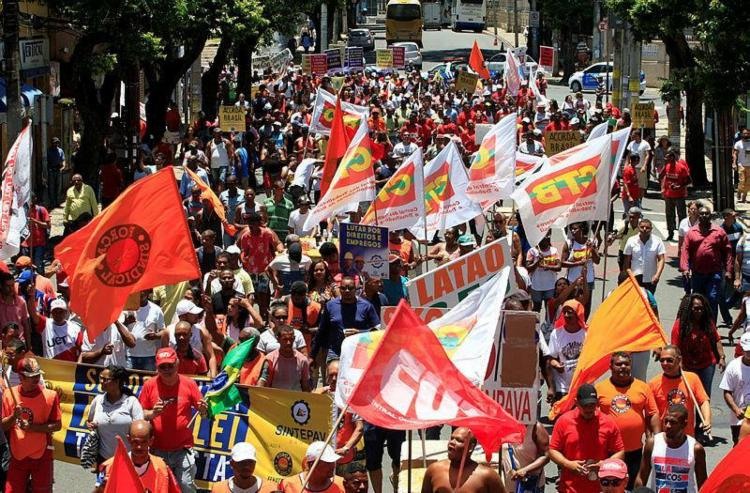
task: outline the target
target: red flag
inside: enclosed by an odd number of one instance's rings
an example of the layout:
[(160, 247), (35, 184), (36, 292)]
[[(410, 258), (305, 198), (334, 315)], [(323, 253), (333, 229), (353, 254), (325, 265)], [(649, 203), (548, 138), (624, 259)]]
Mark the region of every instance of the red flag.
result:
[(234, 236), (237, 232), (237, 228), (227, 220), (225, 208), (220, 199), (210, 187), (194, 172), (186, 166), (183, 167), (184, 172), (188, 173), (194, 183), (201, 191), (200, 199), (204, 201), (208, 201), (221, 221), (227, 234)]
[(750, 492), (750, 475), (747, 468), (747, 458), (750, 457), (750, 438), (744, 438), (718, 463), (703, 485), (700, 489), (700, 493)]
[(469, 381), (452, 363), (435, 335), (403, 300), (391, 320), (380, 344), (351, 394), (349, 406), (366, 421), (388, 429), (411, 430), (446, 424), (469, 427), (489, 458), (493, 452), (498, 451), (503, 442), (521, 443), (526, 429), (496, 402)]
[(485, 65), (483, 55), (475, 39), (472, 49), (469, 60), (469, 66), (483, 79), (490, 79), (490, 74), (488, 70)]
[(89, 340), (93, 340), (118, 317), (131, 293), (156, 286), (200, 278), (200, 271), (172, 168), (168, 167), (140, 180), (130, 187), (88, 225), (65, 239), (54, 251), (69, 276), (72, 308), (81, 318), (87, 329)]
[(325, 195), (336, 172), (338, 160), (343, 157), (351, 141), (352, 136), (347, 131), (344, 123), (340, 97), (336, 97), (336, 103), (331, 130), (326, 152), (321, 181), (321, 196)]
[(111, 466), (110, 464), (109, 475), (105, 486), (104, 493), (126, 492), (144, 493), (144, 487), (139, 477), (124, 445), (121, 438), (118, 435), (116, 451)]

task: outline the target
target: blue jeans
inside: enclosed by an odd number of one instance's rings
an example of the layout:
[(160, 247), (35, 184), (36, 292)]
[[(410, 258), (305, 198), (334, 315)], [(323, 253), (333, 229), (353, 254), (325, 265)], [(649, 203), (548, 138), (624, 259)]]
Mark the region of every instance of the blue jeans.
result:
[(174, 451), (152, 450), (153, 454), (161, 457), (172, 471), (180, 487), (182, 493), (195, 493), (197, 490), (194, 481), (197, 471), (197, 466), (195, 460), (195, 452), (191, 449), (186, 448)]
[(131, 369), (137, 370), (156, 371), (156, 367), (155, 356), (140, 357), (134, 356), (129, 356), (128, 359)]
[(709, 398), (711, 397), (711, 391), (714, 374), (716, 369), (716, 365), (711, 365), (699, 370), (693, 370), (698, 376)]
[(708, 299), (712, 318), (716, 323), (719, 299), (722, 295), (722, 288), (723, 276), (721, 272), (705, 274), (695, 273), (692, 274), (691, 283), (692, 292), (702, 294)]

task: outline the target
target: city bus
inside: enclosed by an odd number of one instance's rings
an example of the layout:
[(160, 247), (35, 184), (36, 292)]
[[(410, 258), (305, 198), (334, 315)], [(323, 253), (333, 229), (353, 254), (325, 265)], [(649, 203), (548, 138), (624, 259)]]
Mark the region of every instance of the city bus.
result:
[(386, 32), (386, 43), (389, 45), (395, 42), (410, 41), (417, 43), (419, 47), (423, 47), (422, 40), (422, 33), (423, 21), (421, 4), (419, 0), (389, 0), (386, 7), (386, 18), (385, 22)]
[(452, 11), (452, 28), (454, 31), (469, 30), (479, 33), (485, 29), (486, 25), (486, 0), (453, 0)]

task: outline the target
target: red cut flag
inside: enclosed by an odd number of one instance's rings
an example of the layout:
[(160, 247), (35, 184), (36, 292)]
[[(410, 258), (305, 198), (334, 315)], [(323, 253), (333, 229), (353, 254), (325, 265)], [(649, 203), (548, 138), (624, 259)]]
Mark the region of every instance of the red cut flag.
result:
[(750, 474), (748, 474), (747, 459), (750, 455), (750, 438), (744, 438), (718, 463), (703, 485), (700, 489), (700, 493), (711, 493), (744, 492), (750, 491)]
[(389, 429), (411, 430), (446, 424), (470, 428), (489, 458), (493, 452), (498, 451), (503, 442), (521, 443), (526, 429), (496, 402), (478, 388), (458, 370), (435, 335), (402, 299), (381, 341), (350, 397), (349, 406), (367, 422)]
[(71, 307), (81, 318), (87, 329), (89, 340), (93, 340), (118, 317), (131, 293), (156, 286), (200, 278), (200, 271), (172, 168), (168, 167), (133, 184), (87, 226), (69, 236), (55, 248), (55, 255), (68, 273), (71, 296)]
[(201, 191), (200, 199), (204, 201), (208, 201), (221, 221), (227, 234), (234, 236), (237, 232), (237, 228), (227, 220), (225, 208), (219, 197), (215, 193), (198, 175), (186, 166), (183, 167), (184, 172), (188, 173), (194, 183)]
[(351, 135), (347, 131), (344, 123), (340, 97), (337, 97), (334, 112), (330, 135), (326, 151), (322, 174), (320, 191), (322, 197), (326, 194), (336, 172), (338, 160), (344, 156), (351, 141)]
[(483, 55), (475, 39), (469, 59), (469, 66), (483, 79), (490, 79), (490, 74), (488, 70), (485, 65)]
[(130, 492), (137, 493), (144, 493), (145, 489), (124, 445), (122, 439), (118, 436), (115, 454), (109, 471), (109, 475), (105, 486), (104, 493)]

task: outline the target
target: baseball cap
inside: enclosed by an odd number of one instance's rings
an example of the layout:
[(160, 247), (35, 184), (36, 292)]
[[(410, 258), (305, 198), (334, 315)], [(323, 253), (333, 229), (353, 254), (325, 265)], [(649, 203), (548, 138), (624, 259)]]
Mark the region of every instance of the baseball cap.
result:
[(598, 398), (596, 390), (594, 386), (590, 384), (583, 384), (578, 390), (576, 400), (581, 405), (588, 405), (593, 404), (598, 402)]
[(621, 459), (607, 459), (601, 462), (598, 472), (598, 477), (601, 478), (613, 477), (619, 479), (624, 479), (627, 475), (627, 466)]
[(50, 304), (50, 311), (55, 311), (53, 310), (58, 309), (67, 310), (68, 309), (67, 304), (65, 300), (60, 298), (58, 298), (53, 300)]
[(225, 252), (229, 254), (240, 254), (241, 252), (240, 248), (236, 245), (231, 245), (225, 249)]
[(316, 441), (309, 445), (305, 454), (305, 462), (314, 462), (319, 455), (320, 457), (320, 461), (328, 463), (334, 463), (342, 457), (335, 453), (334, 449), (329, 445), (322, 441)]
[(741, 336), (740, 341), (740, 345), (743, 351), (750, 351), (750, 332), (746, 332)]
[(256, 461), (256, 450), (254, 446), (248, 442), (241, 442), (236, 444), (232, 447), (231, 454), (231, 459), (235, 462), (240, 462), (248, 460)]
[(34, 280), (34, 272), (30, 269), (24, 269), (18, 274), (16, 278), (16, 282), (20, 285), (28, 284)]
[(44, 374), (44, 372), (41, 368), (38, 362), (35, 358), (30, 357), (26, 357), (19, 362), (17, 367), (18, 373), (19, 373), (26, 377), (32, 377)]
[(176, 308), (176, 312), (175, 312), (178, 317), (188, 313), (197, 315), (203, 313), (203, 309), (199, 307), (191, 301), (186, 299), (182, 299), (184, 300), (179, 301)]
[(156, 354), (156, 363), (157, 367), (163, 364), (173, 364), (177, 362), (177, 355), (175, 350), (170, 347), (159, 349), (159, 351)]
[(31, 258), (27, 256), (21, 256), (16, 259), (15, 266), (20, 269), (22, 268), (33, 267), (33, 263)]
[(476, 241), (472, 234), (466, 234), (459, 236), (459, 237), (457, 241), (460, 247), (461, 246), (476, 246)]

